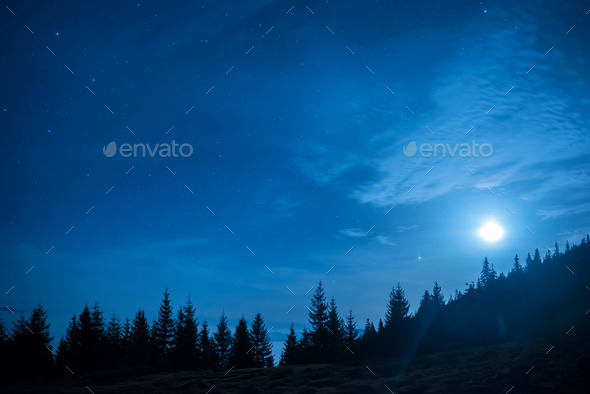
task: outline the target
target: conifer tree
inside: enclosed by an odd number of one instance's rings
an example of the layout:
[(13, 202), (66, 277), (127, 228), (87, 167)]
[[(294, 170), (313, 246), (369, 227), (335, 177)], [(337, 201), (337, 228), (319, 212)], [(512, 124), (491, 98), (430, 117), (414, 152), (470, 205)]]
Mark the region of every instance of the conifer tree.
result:
[(346, 323), (344, 328), (345, 336), (345, 342), (350, 351), (354, 352), (356, 348), (356, 344), (358, 336), (356, 325), (352, 312), (352, 309), (349, 309), (349, 313), (346, 318)]
[(334, 296), (332, 297), (328, 308), (328, 319), (326, 325), (326, 327), (330, 334), (328, 335), (327, 350), (326, 356), (328, 361), (334, 361), (340, 357), (344, 348), (344, 333), (343, 329), (344, 323), (337, 311), (337, 307)]
[(386, 307), (385, 322), (385, 328), (387, 328), (399, 325), (402, 321), (408, 317), (409, 311), (410, 306), (408, 301), (405, 296), (405, 293), (399, 282), (391, 291), (389, 296), (389, 300)]
[(134, 366), (144, 366), (149, 363), (151, 351), (150, 340), (149, 325), (144, 312), (140, 307), (134, 318), (131, 327), (129, 346), (130, 356), (130, 360)]
[(122, 338), (122, 330), (120, 322), (116, 315), (113, 314), (107, 326), (105, 334), (105, 338), (108, 345), (116, 349), (117, 349), (121, 346)]
[(200, 332), (198, 338), (197, 346), (197, 350), (199, 357), (199, 364), (202, 368), (209, 369), (217, 368), (219, 365), (219, 363), (215, 349), (215, 344), (213, 340), (210, 336), (208, 325), (206, 321), (204, 321)]
[(224, 312), (221, 314), (220, 321), (217, 326), (217, 330), (214, 334), (214, 338), (217, 355), (220, 365), (223, 369), (229, 368), (228, 365), (230, 353), (231, 339), (231, 332), (228, 327), (227, 318)]
[(119, 365), (122, 361), (120, 357), (122, 349), (122, 330), (120, 320), (113, 314), (109, 322), (105, 331), (106, 355), (107, 365)]
[(514, 258), (514, 264), (512, 270), (512, 272), (518, 274), (522, 272), (523, 270), (521, 263), (520, 265), (520, 260), (517, 254), (516, 254)]
[(198, 356), (196, 351), (198, 332), (198, 325), (195, 314), (195, 309), (189, 296), (186, 305), (180, 308), (177, 318), (176, 327), (174, 334), (174, 347), (175, 359), (177, 363), (185, 368), (195, 367), (198, 362)]
[[(431, 304), (434, 309), (437, 309), (445, 305), (444, 297), (442, 293), (442, 290), (440, 286), (436, 280), (434, 284), (432, 295), (430, 299)], [(496, 278), (496, 274), (492, 264), (490, 280), (495, 280)]]
[(53, 365), (53, 354), (47, 349), (51, 350), (51, 343), (52, 339), (49, 332), (49, 324), (47, 321), (47, 313), (41, 304), (34, 308), (28, 320), (25, 320), (23, 313), (14, 324), (11, 337), (14, 352), (12, 352), (11, 366), (17, 374), (25, 372), (28, 374), (44, 374), (49, 372)]
[(58, 366), (65, 368), (65, 366), (69, 364), (74, 365), (78, 365), (78, 358), (80, 355), (80, 329), (76, 315), (73, 315), (66, 329), (65, 336), (60, 341), (58, 345), (56, 359)]
[(252, 346), (253, 360), (254, 366), (259, 368), (270, 367), (274, 366), (274, 359), (272, 353), (272, 346), (271, 341), (265, 326), (263, 318), (260, 312), (256, 314), (250, 328)]
[(299, 344), (294, 329), (293, 323), (290, 324), (290, 330), (285, 342), (283, 350), (281, 354), (279, 365), (292, 365), (298, 362), (299, 358)]
[(152, 335), (157, 361), (162, 362), (166, 362), (170, 355), (174, 339), (175, 329), (172, 306), (171, 306), (168, 289), (166, 287), (158, 313), (157, 320), (153, 323)]
[(319, 362), (325, 358), (328, 339), (328, 335), (331, 335), (327, 329), (328, 319), (328, 308), (322, 283), (321, 280), (318, 284), (312, 297), (311, 306), (309, 309), (309, 322), (311, 326), (311, 356), (314, 360), (311, 361)]
[(491, 266), (488, 260), (485, 256), (481, 271), (480, 278), (481, 285), (486, 286), (487, 286), (497, 279), (497, 274), (494, 268), (493, 263)]
[(433, 308), (432, 305), (432, 301), (430, 293), (427, 289), (425, 291), (420, 301), (419, 307), (416, 313), (416, 317), (418, 320), (422, 319), (426, 316), (430, 316), (431, 312)]
[(230, 351), (230, 358), (229, 363), (230, 367), (241, 368), (249, 368), (254, 366), (254, 359), (252, 351), (252, 343), (250, 339), (250, 334), (248, 330), (247, 322), (244, 316), (242, 316), (235, 330)]

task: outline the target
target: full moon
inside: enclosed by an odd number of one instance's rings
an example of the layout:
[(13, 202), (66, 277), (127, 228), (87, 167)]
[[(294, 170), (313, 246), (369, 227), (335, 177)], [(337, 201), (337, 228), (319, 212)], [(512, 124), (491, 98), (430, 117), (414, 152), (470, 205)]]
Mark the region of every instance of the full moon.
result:
[(479, 230), (479, 234), (482, 239), (488, 242), (494, 242), (498, 240), (503, 236), (504, 230), (497, 224), (493, 222), (488, 222)]

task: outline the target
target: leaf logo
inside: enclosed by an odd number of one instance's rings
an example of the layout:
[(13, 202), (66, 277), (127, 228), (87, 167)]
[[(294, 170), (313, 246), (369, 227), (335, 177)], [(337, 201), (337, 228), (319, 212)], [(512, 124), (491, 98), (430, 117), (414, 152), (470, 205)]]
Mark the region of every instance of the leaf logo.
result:
[(107, 157), (112, 157), (116, 154), (117, 150), (117, 146), (115, 142), (113, 141), (103, 148), (103, 154)]
[(410, 158), (416, 155), (417, 150), (417, 146), (416, 142), (412, 141), (406, 146), (404, 146), (403, 151), (404, 155), (409, 158)]

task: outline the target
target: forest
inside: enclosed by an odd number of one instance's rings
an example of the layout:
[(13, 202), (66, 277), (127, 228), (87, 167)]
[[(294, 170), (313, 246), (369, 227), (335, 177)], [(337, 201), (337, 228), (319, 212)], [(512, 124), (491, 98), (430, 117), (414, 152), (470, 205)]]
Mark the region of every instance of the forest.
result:
[(35, 307), (27, 319), (23, 313), (10, 328), (0, 321), (1, 374), (3, 381), (16, 380), (24, 376), (59, 376), (103, 370), (117, 371), (119, 375), (138, 376), (156, 371), (235, 370), (249, 368), (273, 368), (288, 365), (341, 363), (354, 361), (379, 360), (395, 357), (406, 360), (419, 355), (509, 343), (526, 343), (541, 338), (557, 338), (578, 319), (588, 313), (590, 293), (587, 283), (590, 272), (590, 237), (586, 235), (577, 246), (566, 243), (564, 252), (557, 245), (542, 256), (538, 249), (522, 261), (516, 254), (511, 272), (497, 274), (493, 264), (484, 258), (480, 276), (462, 291), (457, 290), (446, 299), (438, 283), (434, 282), (432, 290), (425, 290), (415, 313), (410, 313), (410, 305), (400, 284), (394, 283), (385, 304), (384, 318), (375, 323), (368, 320), (360, 327), (351, 310), (341, 314), (333, 297), (328, 301), (322, 281), (316, 284), (309, 308), (309, 325), (297, 336), (292, 324), (283, 346), (280, 360), (274, 360), (268, 328), (262, 315), (258, 312), (249, 324), (243, 315), (232, 332), (224, 313), (214, 328), (205, 321), (200, 324), (191, 298), (175, 314), (166, 288), (156, 318), (150, 325), (142, 308), (132, 318), (121, 321), (116, 315), (106, 319), (99, 304), (86, 305), (80, 313), (72, 316), (64, 336), (53, 347), (47, 313), (41, 304)]

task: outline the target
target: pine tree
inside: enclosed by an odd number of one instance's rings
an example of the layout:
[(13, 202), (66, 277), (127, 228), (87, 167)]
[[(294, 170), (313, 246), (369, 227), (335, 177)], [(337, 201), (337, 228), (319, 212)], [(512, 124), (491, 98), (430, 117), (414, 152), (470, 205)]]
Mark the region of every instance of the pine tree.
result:
[(356, 347), (356, 343), (358, 336), (356, 325), (352, 312), (352, 309), (349, 309), (349, 313), (346, 318), (346, 324), (344, 328), (345, 336), (345, 341), (346, 345), (350, 351), (354, 353)]
[(120, 322), (116, 315), (113, 314), (106, 329), (105, 338), (108, 345), (116, 349), (120, 347), (122, 342), (122, 330)]
[(65, 366), (69, 364), (74, 365), (78, 365), (78, 357), (80, 357), (80, 329), (76, 315), (73, 315), (66, 329), (65, 336), (60, 341), (58, 345), (56, 360), (59, 367), (65, 368)]
[(547, 251), (543, 260), (543, 264), (550, 263), (552, 259), (550, 250), (547, 250)]
[[(434, 283), (433, 291), (432, 295), (430, 299), (431, 303), (431, 306), (435, 309), (437, 309), (445, 305), (444, 297), (442, 293), (442, 290), (440, 286), (436, 280)], [(490, 275), (490, 280), (495, 280), (496, 278), (496, 274), (492, 264)]]
[(92, 317), (92, 313), (87, 305), (85, 305), (78, 318), (80, 339), (79, 358), (76, 358), (77, 366), (77, 370), (86, 370), (93, 369), (96, 364), (96, 356), (98, 345), (97, 340), (93, 326)]
[(237, 368), (249, 368), (254, 366), (254, 360), (252, 350), (252, 342), (251, 342), (246, 319), (242, 316), (235, 330), (230, 351), (230, 355), (229, 366)]
[(228, 327), (226, 313), (222, 313), (219, 324), (217, 326), (217, 331), (214, 335), (215, 346), (217, 354), (218, 359), (221, 367), (225, 369), (228, 368), (229, 356), (230, 349), (231, 343), (231, 332)]
[(52, 339), (49, 330), (49, 323), (47, 323), (47, 313), (40, 303), (38, 306), (33, 309), (29, 319), (25, 321), (23, 314), (14, 325), (12, 340), (15, 352), (13, 362), (18, 371), (27, 371), (27, 375), (31, 373), (36, 374), (48, 373), (51, 369), (53, 365), (53, 355), (51, 351), (51, 343)]
[(94, 358), (91, 362), (91, 364), (94, 368), (106, 366), (105, 353), (105, 327), (103, 313), (97, 301), (95, 302), (91, 314), (91, 329), (93, 345), (93, 350)]
[(304, 327), (301, 334), (301, 338), (298, 343), (298, 350), (296, 354), (296, 359), (298, 363), (308, 363), (312, 362), (312, 350), (313, 346), (312, 345), (313, 341), (312, 339), (313, 333)]
[(274, 366), (274, 358), (272, 354), (272, 346), (271, 341), (265, 326), (263, 318), (260, 312), (256, 314), (256, 315), (252, 323), (250, 331), (251, 334), (252, 350), (254, 362), (254, 366), (259, 368), (270, 367)]
[(481, 284), (484, 286), (487, 286), (497, 279), (497, 274), (492, 263), (492, 265), (489, 264), (487, 257), (485, 257), (483, 263), (481, 272), (480, 277)]
[(134, 366), (144, 366), (149, 363), (150, 350), (150, 340), (149, 325), (144, 312), (140, 307), (134, 318), (131, 327), (130, 340), (129, 342), (130, 360)]
[(559, 256), (560, 254), (559, 247), (557, 242), (555, 242), (555, 245), (554, 256)]
[(131, 324), (129, 318), (126, 318), (122, 328), (121, 339), (121, 346), (122, 360), (128, 361), (130, 357), (131, 337)]
[(425, 290), (425, 291), (420, 301), (419, 307), (416, 313), (416, 317), (418, 320), (423, 319), (427, 316), (430, 316), (433, 309), (433, 305), (431, 296), (428, 290)]
[(516, 254), (514, 258), (514, 264), (512, 270), (512, 272), (518, 274), (522, 272), (523, 270), (522, 266), (520, 263), (520, 261), (518, 255)]
[(386, 306), (385, 322), (383, 330), (380, 330), (380, 336), (382, 340), (382, 351), (386, 353), (390, 351), (398, 351), (403, 341), (402, 340), (408, 330), (409, 310), (410, 305), (405, 296), (405, 293), (399, 282), (391, 291), (389, 296), (389, 300)]
[(279, 365), (292, 365), (298, 362), (299, 358), (299, 344), (294, 329), (293, 322), (290, 326), (290, 331), (286, 339), (283, 350), (281, 354)]
[(366, 322), (361, 340), (363, 352), (363, 356), (366, 358), (371, 357), (376, 353), (377, 339), (377, 332), (375, 329), (374, 324), (367, 318)]
[(566, 242), (565, 249), (566, 253), (571, 251), (571, 248), (568, 240), (566, 240)]
[(219, 366), (219, 362), (215, 350), (215, 344), (210, 336), (207, 322), (204, 321), (200, 332), (198, 337), (197, 350), (199, 357), (199, 363), (202, 368), (211, 369), (215, 368)]
[(176, 326), (174, 334), (174, 349), (175, 359), (177, 363), (185, 368), (190, 368), (196, 366), (198, 363), (197, 347), (198, 325), (195, 315), (195, 309), (189, 296), (186, 305), (180, 308), (177, 318)]
[(160, 306), (157, 319), (153, 325), (152, 333), (153, 341), (156, 353), (156, 361), (163, 363), (168, 359), (173, 345), (175, 328), (174, 325), (173, 312), (169, 297), (168, 289), (166, 288), (164, 292), (163, 299)]
[(398, 282), (397, 286), (392, 289), (389, 296), (389, 300), (386, 306), (385, 323), (385, 328), (393, 327), (400, 324), (403, 320), (407, 318), (409, 314), (409, 303), (405, 296), (405, 293), (399, 282)]
[(328, 308), (322, 283), (321, 280), (318, 284), (312, 297), (311, 308), (309, 308), (309, 322), (311, 325), (311, 352), (312, 362), (320, 362), (325, 359), (328, 340), (328, 335), (331, 335), (327, 329), (328, 319)]
[(334, 297), (332, 297), (328, 309), (328, 319), (326, 325), (326, 327), (330, 334), (328, 335), (327, 350), (326, 356), (331, 363), (340, 357), (344, 348), (344, 333), (343, 329), (344, 323), (337, 311), (337, 306)]
[(107, 365), (117, 365), (121, 363), (120, 354), (122, 350), (122, 330), (120, 320), (113, 314), (107, 326), (105, 333), (106, 351), (105, 350), (106, 355)]

